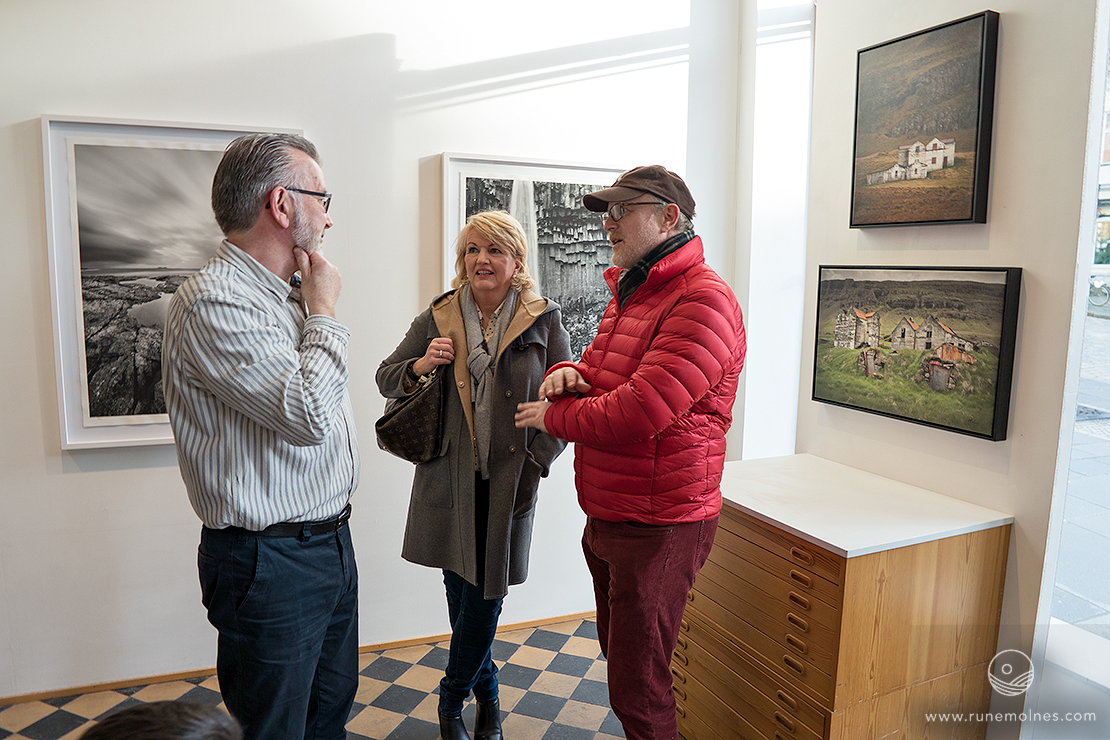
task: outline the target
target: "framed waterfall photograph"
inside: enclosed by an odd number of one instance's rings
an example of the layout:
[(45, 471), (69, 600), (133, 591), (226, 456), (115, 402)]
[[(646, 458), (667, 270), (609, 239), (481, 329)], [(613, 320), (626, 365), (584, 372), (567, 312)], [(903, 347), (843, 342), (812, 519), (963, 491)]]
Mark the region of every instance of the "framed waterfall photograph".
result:
[(612, 249), (598, 214), (589, 211), (581, 204), (583, 195), (609, 186), (625, 169), (597, 165), (527, 160), (504, 157), (443, 153), (444, 196), (443, 273), (444, 290), (448, 290), (455, 273), (456, 239), (467, 218), (475, 213), (490, 210), (506, 210), (520, 222), (528, 239), (528, 270), (537, 283), (537, 291), (561, 305), (564, 325), (570, 334), (572, 356), (577, 359), (594, 336), (611, 294), (601, 274), (611, 265)]
[(61, 448), (67, 449), (164, 444), (173, 441), (161, 387), (161, 344), (167, 304), (175, 289), (212, 256), (223, 238), (209, 206), (212, 178), (226, 145), (238, 136), (261, 129), (55, 116), (42, 116), (45, 201)]
[(858, 51), (850, 224), (852, 228), (953, 223), (986, 223), (987, 213), (999, 13), (987, 11), (869, 47)]
[(819, 266), (819, 274), (812, 400), (996, 441), (1006, 439), (1021, 284), (1021, 268), (957, 267), (883, 267)]

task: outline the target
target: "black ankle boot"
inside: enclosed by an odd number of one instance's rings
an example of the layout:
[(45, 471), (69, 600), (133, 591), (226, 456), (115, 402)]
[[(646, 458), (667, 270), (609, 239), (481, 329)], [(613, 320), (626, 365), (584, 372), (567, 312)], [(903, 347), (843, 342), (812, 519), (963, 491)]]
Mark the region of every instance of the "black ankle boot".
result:
[(461, 716), (452, 718), (445, 717), (442, 713), (439, 713), (440, 732), (442, 740), (470, 740)]
[(502, 740), (501, 716), (498, 698), (489, 703), (477, 702), (477, 717), (475, 725), (475, 740)]

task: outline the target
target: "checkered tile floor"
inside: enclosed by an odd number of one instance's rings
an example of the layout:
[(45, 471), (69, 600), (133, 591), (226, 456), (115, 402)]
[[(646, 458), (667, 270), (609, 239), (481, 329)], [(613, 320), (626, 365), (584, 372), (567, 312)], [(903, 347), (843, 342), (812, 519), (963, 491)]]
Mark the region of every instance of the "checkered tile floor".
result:
[[(578, 620), (497, 634), (492, 654), (499, 668), (500, 703), (506, 740), (605, 740), (623, 737), (620, 724), (607, 705), (606, 663), (600, 656), (594, 621)], [(438, 684), (447, 660), (448, 643), (437, 643), (360, 655), (360, 687), (347, 727), (349, 740), (434, 740), (439, 737), (437, 716)], [(76, 740), (100, 718), (133, 704), (163, 700), (180, 700), (219, 705), (221, 701), (216, 677), (156, 684), (0, 707), (0, 740)], [(468, 729), (473, 729), (475, 706), (471, 699), (463, 714)]]

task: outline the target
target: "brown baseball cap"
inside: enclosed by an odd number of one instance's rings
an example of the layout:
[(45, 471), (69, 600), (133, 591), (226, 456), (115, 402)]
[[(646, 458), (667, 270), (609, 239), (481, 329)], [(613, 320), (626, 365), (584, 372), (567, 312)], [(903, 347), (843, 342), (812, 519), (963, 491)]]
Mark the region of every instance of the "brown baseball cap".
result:
[(688, 218), (693, 218), (695, 214), (695, 202), (685, 183), (679, 176), (659, 165), (652, 165), (633, 168), (619, 176), (611, 187), (585, 195), (582, 200), (586, 208), (593, 212), (605, 212), (611, 203), (631, 200), (644, 193), (652, 194), (668, 203), (675, 203)]

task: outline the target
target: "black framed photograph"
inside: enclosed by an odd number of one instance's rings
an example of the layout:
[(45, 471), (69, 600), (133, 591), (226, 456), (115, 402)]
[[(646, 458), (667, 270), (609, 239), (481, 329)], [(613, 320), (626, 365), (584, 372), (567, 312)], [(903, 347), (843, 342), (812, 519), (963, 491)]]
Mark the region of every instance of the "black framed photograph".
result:
[(1021, 282), (1021, 268), (957, 267), (889, 267), (819, 266), (816, 337), (812, 400), (996, 441), (1006, 439)]
[(999, 16), (998, 12), (987, 11), (859, 50), (858, 54), (850, 226), (854, 228), (892, 226), (986, 222)]
[(42, 119), (45, 198), (61, 448), (68, 449), (166, 444), (173, 441), (161, 387), (161, 350), (164, 321), (169, 298), (181, 283), (212, 256), (223, 238), (209, 206), (212, 178), (226, 145), (239, 135), (259, 130), (236, 127), (45, 115)]
[(537, 282), (536, 291), (560, 304), (563, 322), (570, 335), (572, 356), (577, 360), (596, 333), (602, 315), (612, 295), (602, 275), (612, 264), (612, 249), (599, 215), (585, 209), (581, 196), (608, 187), (625, 170), (600, 165), (520, 159), (509, 157), (444, 153), (443, 158), (445, 191), (444, 210), (444, 290), (449, 289), (454, 274), (456, 237), (469, 216), (485, 210), (504, 210), (521, 222), (528, 240), (528, 271)]

